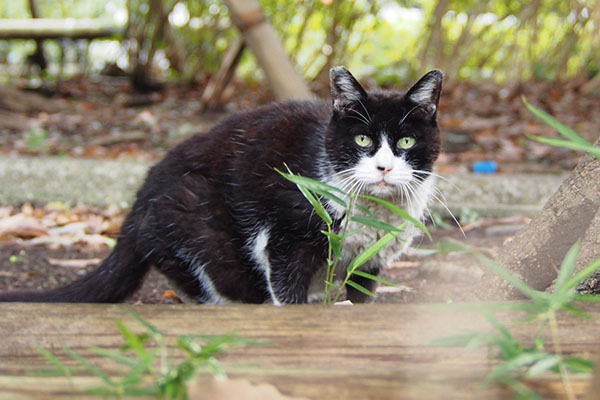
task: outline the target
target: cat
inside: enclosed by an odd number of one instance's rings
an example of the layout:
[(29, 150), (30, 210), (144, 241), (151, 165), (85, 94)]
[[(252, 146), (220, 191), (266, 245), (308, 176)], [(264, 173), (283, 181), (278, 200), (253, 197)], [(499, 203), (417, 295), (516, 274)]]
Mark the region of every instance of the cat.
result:
[[(287, 304), (308, 302), (310, 294), (322, 286), (328, 243), (322, 231), (326, 227), (296, 186), (275, 171), (289, 165), (290, 171), (357, 193), (369, 194), (392, 201), (418, 219), (422, 219), (428, 202), (433, 195), (435, 175), (432, 169), (440, 151), (440, 133), (437, 123), (437, 110), (444, 76), (438, 69), (427, 73), (405, 93), (380, 90), (367, 92), (345, 67), (335, 67), (330, 70), (331, 103), (321, 100), (290, 100), (263, 106), (231, 115), (204, 134), (197, 134), (173, 148), (163, 160), (151, 168), (123, 225), (115, 248), (97, 269), (68, 285), (46, 291), (17, 291), (0, 293), (0, 301), (61, 302), (121, 302), (137, 290), (151, 265), (157, 268), (177, 287), (182, 299), (196, 303), (225, 304), (232, 302)], [(418, 229), (410, 223), (393, 243), (360, 268), (377, 276), (381, 267), (406, 251)], [(343, 259), (345, 264), (383, 234), (368, 227), (345, 241)], [(369, 207), (376, 217), (393, 225), (401, 224), (403, 219), (381, 206)], [(325, 202), (338, 228), (347, 215), (336, 203)], [(365, 301), (365, 295), (352, 287), (347, 287), (347, 298), (355, 302)], [(375, 282), (357, 276), (354, 281), (372, 290)]]

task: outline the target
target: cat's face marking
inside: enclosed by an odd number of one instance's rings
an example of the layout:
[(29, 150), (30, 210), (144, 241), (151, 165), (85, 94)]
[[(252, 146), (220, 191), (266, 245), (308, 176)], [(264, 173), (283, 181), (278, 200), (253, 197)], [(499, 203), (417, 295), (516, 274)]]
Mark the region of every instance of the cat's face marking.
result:
[(402, 155), (396, 155), (390, 146), (389, 139), (383, 133), (380, 145), (373, 155), (366, 155), (360, 158), (353, 170), (353, 175), (357, 181), (364, 183), (365, 189), (373, 195), (386, 197), (396, 194), (399, 188), (403, 185), (409, 184), (413, 178), (413, 168), (406, 161)]
[(414, 192), (414, 187), (429, 176), (440, 149), (439, 131), (436, 123), (437, 109), (443, 76), (440, 71), (432, 71), (419, 80), (405, 95), (395, 92), (366, 92), (354, 77), (342, 66), (331, 69), (331, 87), (333, 107), (333, 117), (328, 130), (326, 142), (328, 155), (337, 174), (337, 183), (345, 190), (371, 194), (382, 197), (390, 197)]

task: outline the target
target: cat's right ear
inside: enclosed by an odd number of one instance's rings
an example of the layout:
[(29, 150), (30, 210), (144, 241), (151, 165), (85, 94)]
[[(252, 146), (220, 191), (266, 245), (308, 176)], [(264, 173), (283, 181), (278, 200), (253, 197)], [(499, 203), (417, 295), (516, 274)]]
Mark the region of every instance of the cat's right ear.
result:
[(365, 90), (347, 69), (341, 66), (331, 68), (330, 73), (330, 82), (333, 107), (335, 111), (342, 112), (351, 107), (354, 103), (366, 100), (367, 94)]

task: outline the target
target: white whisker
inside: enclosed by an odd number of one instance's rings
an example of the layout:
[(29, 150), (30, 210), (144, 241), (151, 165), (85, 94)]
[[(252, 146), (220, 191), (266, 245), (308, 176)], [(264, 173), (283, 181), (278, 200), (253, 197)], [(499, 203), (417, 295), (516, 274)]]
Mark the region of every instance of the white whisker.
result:
[(402, 125), (406, 119), (412, 112), (414, 110), (419, 107), (419, 105), (415, 105), (408, 113), (406, 113), (399, 123), (399, 125)]

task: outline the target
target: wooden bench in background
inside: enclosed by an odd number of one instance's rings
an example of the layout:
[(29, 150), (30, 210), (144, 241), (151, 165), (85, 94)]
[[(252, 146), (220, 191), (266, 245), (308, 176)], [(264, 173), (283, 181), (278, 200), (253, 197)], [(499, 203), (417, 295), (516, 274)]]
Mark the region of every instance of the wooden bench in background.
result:
[(4, 40), (19, 39), (90, 39), (116, 37), (121, 35), (124, 28), (117, 25), (111, 25), (100, 19), (84, 18), (70, 18), (60, 19), (36, 18), (34, 19), (0, 19), (0, 39)]
[[(425, 306), (382, 304), (347, 306), (287, 306), (283, 307), (242, 305), (224, 306), (178, 305), (163, 305), (123, 306), (135, 311), (170, 336), (189, 334), (227, 334), (235, 331), (241, 337), (271, 340), (271, 345), (236, 348), (219, 358), (231, 377), (272, 384), (286, 395), (302, 396), (311, 399), (507, 399), (512, 397), (505, 388), (484, 385), (485, 375), (496, 363), (494, 350), (484, 349), (469, 351), (464, 349), (431, 347), (428, 343), (433, 339), (460, 333), (462, 329), (486, 330), (490, 326), (479, 313), (459, 311), (455, 307), (437, 311)], [(59, 399), (82, 398), (80, 393), (73, 395), (65, 377), (43, 377), (28, 375), (30, 371), (50, 367), (33, 345), (40, 345), (70, 365), (76, 365), (62, 350), (67, 345), (99, 366), (107, 361), (88, 351), (90, 345), (116, 350), (124, 343), (114, 322), (115, 318), (121, 318), (133, 329), (140, 325), (113, 305), (67, 304), (6, 304), (0, 304), (0, 399)], [(597, 348), (600, 329), (600, 310), (586, 307), (596, 319), (588, 320), (562, 314), (559, 321), (560, 342), (565, 353), (589, 357)], [(566, 398), (558, 376), (538, 378), (534, 383), (546, 400)], [(73, 378), (74, 390), (80, 390), (98, 381), (84, 373)], [(574, 391), (583, 396), (589, 380), (572, 376)], [(514, 331), (517, 337), (526, 337), (533, 334), (534, 326), (518, 325)]]

